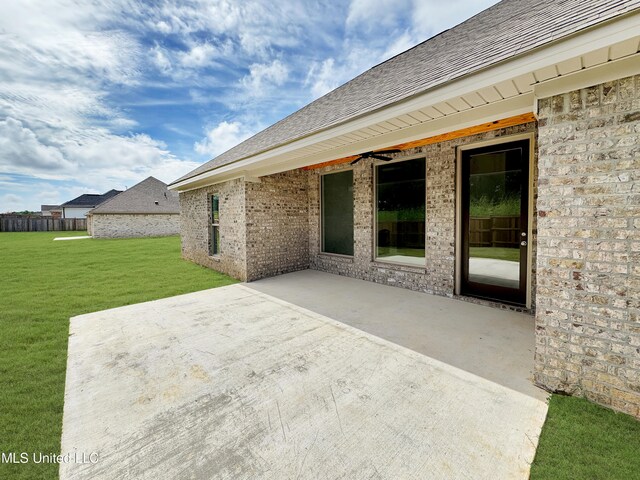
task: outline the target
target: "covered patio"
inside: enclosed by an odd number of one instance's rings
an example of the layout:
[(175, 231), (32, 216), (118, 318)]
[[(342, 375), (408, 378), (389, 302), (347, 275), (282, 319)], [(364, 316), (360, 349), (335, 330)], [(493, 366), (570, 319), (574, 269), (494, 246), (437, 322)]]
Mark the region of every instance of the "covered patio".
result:
[(535, 346), (534, 319), (532, 315), (407, 290), (312, 270), (305, 270), (294, 273), (265, 279), (249, 284), (251, 288), (323, 315), (488, 380), (538, 399), (546, 399), (547, 393), (533, 385), (533, 359)]
[(529, 384), (533, 345), (532, 319), (524, 315), (308, 270), (245, 285), (239, 284), (71, 318), (62, 444), (62, 453), (98, 461), (61, 464), (61, 478), (328, 478), (527, 478), (547, 409), (544, 393)]

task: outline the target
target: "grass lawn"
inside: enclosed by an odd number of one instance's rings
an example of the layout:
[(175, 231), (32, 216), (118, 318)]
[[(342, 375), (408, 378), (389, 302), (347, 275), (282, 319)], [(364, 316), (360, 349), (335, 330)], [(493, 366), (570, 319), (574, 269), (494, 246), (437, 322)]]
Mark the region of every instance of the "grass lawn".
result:
[[(60, 444), (69, 316), (235, 283), (233, 279), (181, 260), (178, 237), (123, 240), (87, 240), (52, 242), (55, 236), (83, 235), (83, 232), (47, 233), (0, 233), (0, 262), (4, 274), (0, 289), (0, 452), (59, 452)], [(628, 416), (615, 413), (581, 399), (553, 395), (532, 471), (531, 480), (593, 479), (625, 479), (640, 478), (640, 422)], [(0, 463), (0, 479), (48, 479), (57, 477), (58, 466), (54, 464), (11, 465)]]
[[(59, 452), (62, 420), (69, 317), (80, 314), (231, 284), (236, 281), (226, 276), (181, 260), (179, 237), (145, 239), (52, 241), (54, 237), (87, 234), (83, 232), (24, 233), (0, 233), (0, 263), (3, 275), (0, 290), (0, 452)], [(0, 463), (0, 479), (49, 479), (57, 477), (57, 464), (38, 464), (13, 465)]]
[(470, 247), (469, 249), (470, 257), (483, 258), (488, 258), (520, 262), (520, 252), (519, 248), (483, 247)]
[(583, 399), (554, 395), (551, 399), (547, 419), (543, 429), (536, 456), (531, 471), (531, 480), (623, 480), (640, 479), (640, 422), (630, 416), (614, 412), (591, 403)]

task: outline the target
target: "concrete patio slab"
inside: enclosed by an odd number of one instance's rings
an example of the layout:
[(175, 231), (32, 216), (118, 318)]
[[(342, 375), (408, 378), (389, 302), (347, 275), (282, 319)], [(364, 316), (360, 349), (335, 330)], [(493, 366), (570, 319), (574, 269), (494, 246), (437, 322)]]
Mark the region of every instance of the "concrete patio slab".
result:
[(70, 237), (56, 237), (52, 240), (57, 241), (61, 241), (78, 240), (89, 239), (93, 237), (89, 236), (72, 236)]
[(502, 385), (542, 400), (549, 395), (532, 384), (535, 341), (535, 319), (530, 315), (427, 294), (312, 270), (305, 270), (289, 274), (264, 279), (250, 284), (252, 288), (350, 325), (448, 364), (465, 370)]
[(512, 288), (518, 288), (520, 279), (520, 263), (515, 261), (487, 258), (475, 258), (469, 258), (469, 280), (475, 282)]
[(547, 409), (545, 402), (484, 379), (244, 285), (225, 287), (71, 318), (62, 443), (63, 454), (76, 453), (76, 458), (92, 458), (96, 463), (62, 463), (60, 469), (61, 479), (256, 478), (272, 479), (361, 478), (397, 479), (486, 478), (526, 479)]

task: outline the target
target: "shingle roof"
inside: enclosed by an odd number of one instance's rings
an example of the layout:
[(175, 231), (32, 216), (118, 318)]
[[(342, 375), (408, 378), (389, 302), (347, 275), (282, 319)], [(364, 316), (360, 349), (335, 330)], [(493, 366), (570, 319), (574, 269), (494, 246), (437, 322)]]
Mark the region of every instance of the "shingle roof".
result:
[(122, 192), (118, 190), (113, 189), (103, 194), (84, 194), (79, 196), (74, 199), (69, 201), (62, 204), (61, 207), (65, 207), (69, 208), (74, 207), (79, 207), (92, 208), (97, 206), (101, 204), (107, 200)]
[(50, 211), (60, 210), (62, 206), (58, 205), (43, 205), (45, 204), (41, 205), (41, 212)]
[(179, 214), (180, 210), (178, 194), (167, 189), (167, 185), (161, 181), (153, 177), (148, 178), (130, 188), (90, 211), (89, 214)]
[(175, 183), (290, 142), (371, 112), (512, 57), (521, 55), (545, 44), (638, 8), (640, 0), (504, 0), (464, 22), (376, 66), (180, 178)]

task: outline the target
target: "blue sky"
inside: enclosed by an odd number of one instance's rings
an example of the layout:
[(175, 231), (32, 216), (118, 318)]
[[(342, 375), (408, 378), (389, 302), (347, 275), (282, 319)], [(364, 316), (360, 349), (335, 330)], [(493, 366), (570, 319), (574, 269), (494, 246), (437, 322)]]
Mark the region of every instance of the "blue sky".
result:
[(454, 25), (497, 2), (493, 0), (368, 0), (322, 1), (212, 0), (164, 1), (102, 0), (98, 2), (73, 0), (3, 0), (0, 21), (0, 211), (39, 210), (41, 204), (58, 204), (83, 193), (98, 193), (132, 186), (151, 174), (168, 183), (378, 63)]

